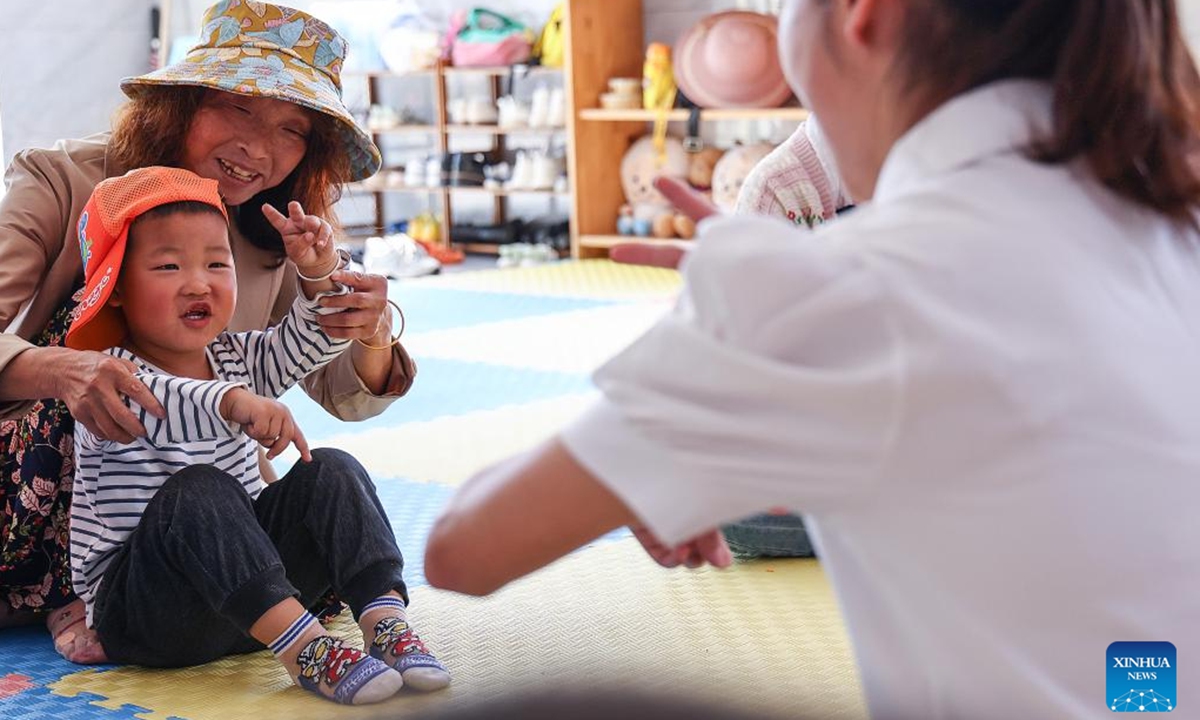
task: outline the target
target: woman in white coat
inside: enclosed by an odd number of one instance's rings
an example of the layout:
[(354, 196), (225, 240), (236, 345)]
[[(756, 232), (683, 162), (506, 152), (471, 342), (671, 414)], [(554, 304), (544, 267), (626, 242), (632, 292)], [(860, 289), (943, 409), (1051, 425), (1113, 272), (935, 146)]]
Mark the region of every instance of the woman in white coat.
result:
[[(851, 196), (873, 199), (802, 243), (785, 222), (764, 218), (709, 219), (684, 269), (686, 284), (676, 310), (596, 374), (603, 398), (541, 448), (487, 470), (459, 491), (429, 540), (425, 570), (432, 584), (472, 593), (489, 592), (619, 525), (631, 525), (662, 562), (730, 562), (712, 527), (777, 504), (805, 511), (848, 624), (871, 712), (876, 718), (1092, 718), (1107, 711), (1105, 648), (1115, 641), (1173, 641), (1182, 657), (1200, 655), (1200, 532), (1194, 518), (1200, 496), (1200, 175), (1187, 158), (1200, 147), (1200, 78), (1182, 38), (1174, 0), (788, 0), (780, 22), (781, 56), (789, 79), (824, 125)], [(1200, 688), (1200, 664), (1179, 665), (1178, 688)]]

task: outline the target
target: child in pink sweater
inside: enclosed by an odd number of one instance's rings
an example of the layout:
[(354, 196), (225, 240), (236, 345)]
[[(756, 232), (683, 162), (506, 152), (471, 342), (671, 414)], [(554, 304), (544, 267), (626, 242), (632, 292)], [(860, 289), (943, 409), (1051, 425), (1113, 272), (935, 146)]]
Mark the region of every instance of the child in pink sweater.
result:
[(739, 192), (736, 214), (759, 214), (785, 217), (800, 225), (811, 228), (831, 219), (840, 211), (852, 206), (853, 202), (843, 187), (823, 132), (814, 115), (799, 126), (790, 137), (753, 168)]
[[(811, 115), (788, 139), (769, 154), (751, 170), (740, 190), (735, 210), (736, 214), (758, 214), (782, 217), (808, 228), (832, 219), (839, 212), (853, 207), (853, 201), (843, 186), (825, 137), (815, 117)], [(631, 242), (615, 245), (610, 252), (610, 258), (616, 262), (675, 268), (689, 249), (687, 243), (647, 243)]]

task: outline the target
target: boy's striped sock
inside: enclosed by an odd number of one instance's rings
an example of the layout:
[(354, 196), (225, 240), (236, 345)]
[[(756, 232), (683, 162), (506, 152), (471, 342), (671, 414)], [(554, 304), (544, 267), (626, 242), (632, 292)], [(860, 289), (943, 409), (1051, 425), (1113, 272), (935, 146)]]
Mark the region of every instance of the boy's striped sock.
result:
[(345, 646), (342, 640), (325, 634), (316, 618), (309, 613), (303, 613), (269, 645), (270, 650), (285, 667), (300, 687), (341, 704), (356, 705), (379, 702), (392, 696), (404, 685), (400, 674), (386, 663), (356, 649)]
[(365, 637), (372, 637), (368, 644), (370, 655), (384, 662), (402, 674), (406, 686), (423, 691), (432, 691), (446, 687), (450, 682), (450, 675), (446, 667), (436, 659), (413, 630), (407, 620), (405, 603), (395, 595), (384, 595), (363, 607), (359, 620)]

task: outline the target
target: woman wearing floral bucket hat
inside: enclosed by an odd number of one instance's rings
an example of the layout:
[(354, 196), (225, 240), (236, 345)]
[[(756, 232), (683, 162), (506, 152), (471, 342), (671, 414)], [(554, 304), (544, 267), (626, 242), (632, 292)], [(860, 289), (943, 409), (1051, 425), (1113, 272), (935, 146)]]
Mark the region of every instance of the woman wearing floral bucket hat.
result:
[[(324, 22), (299, 10), (247, 0), (226, 0), (209, 8), (203, 19), (200, 43), (180, 62), (120, 84), (130, 101), (119, 111), (111, 132), (18, 153), (7, 172), (8, 191), (0, 207), (0, 384), (0, 625), (46, 621), (63, 656), (75, 662), (102, 662), (105, 658), (71, 591), (66, 544), (73, 469), (70, 449), (76, 420), (102, 438), (128, 443), (146, 432), (126, 405), (130, 401), (161, 411), (132, 373), (133, 366), (109, 355), (68, 349), (62, 343), (84, 277), (75, 227), (95, 184), (135, 168), (156, 165), (182, 167), (217, 182), (228, 211), (239, 293), (230, 331), (260, 330), (280, 320), (296, 296), (296, 269), (285, 258), (280, 237), (263, 216), (264, 203), (286, 210), (287, 201), (298, 200), (308, 212), (335, 223), (332, 210), (342, 184), (372, 176), (381, 164), (379, 150), (354, 122), (341, 99), (340, 73), (347, 43)], [(342, 270), (334, 277), (353, 291), (324, 303), (340, 312), (322, 315), (322, 326), (331, 337), (357, 340), (340, 357), (304, 381), (306, 392), (332, 415), (347, 422), (376, 416), (407, 391), (416, 371), (409, 355), (392, 339), (385, 278)]]

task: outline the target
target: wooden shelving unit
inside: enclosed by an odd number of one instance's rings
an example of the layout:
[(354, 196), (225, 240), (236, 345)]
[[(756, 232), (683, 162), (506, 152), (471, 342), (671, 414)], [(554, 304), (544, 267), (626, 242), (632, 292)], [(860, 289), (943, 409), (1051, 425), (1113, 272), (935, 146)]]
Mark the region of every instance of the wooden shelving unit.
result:
[[(600, 94), (606, 91), (611, 77), (641, 77), (644, 54), (644, 18), (642, 0), (568, 0), (565, 22), (567, 88), (570, 143), (569, 173), (575, 191), (572, 200), (572, 254), (578, 258), (605, 257), (612, 246), (627, 241), (675, 243), (647, 238), (630, 238), (615, 234), (616, 217), (625, 199), (620, 179), (620, 162), (631, 143), (648, 132), (648, 124), (658, 118), (658, 112), (643, 110), (611, 110), (598, 108)], [(809, 113), (799, 106), (769, 109), (705, 109), (700, 112), (702, 122), (761, 120), (802, 122)], [(669, 112), (669, 121), (685, 122), (690, 112), (679, 109)]]
[(684, 241), (678, 239), (638, 238), (612, 234), (614, 235), (581, 235), (578, 241), (581, 249), (593, 251), (600, 250), (606, 251), (615, 245), (635, 241), (639, 243), (649, 244), (676, 245)]
[(436, 68), (428, 68), (426, 69), (420, 69), (403, 72), (379, 71), (363, 71), (359, 70), (345, 71), (340, 74), (343, 79), (364, 78), (390, 78), (413, 77), (434, 76), (438, 72)]
[(564, 192), (542, 189), (492, 189), (481, 187), (429, 187), (387, 186), (386, 184), (367, 182), (354, 183), (347, 186), (349, 191), (380, 193), (413, 194), (439, 194), (444, 192), (502, 197), (507, 197), (523, 195), (541, 195), (561, 197), (566, 197), (570, 195), (569, 191)]
[[(533, 66), (514, 69), (510, 67), (476, 67), (462, 68), (439, 64), (436, 68), (400, 73), (383, 71), (346, 73), (344, 77), (364, 79), (368, 84), (368, 96), (373, 104), (381, 95), (381, 83), (398, 78), (426, 78), (433, 81), (435, 117), (433, 125), (420, 124), (400, 125), (387, 128), (366, 128), (377, 140), (386, 135), (421, 134), (433, 136), (434, 140), (430, 150), (444, 156), (449, 152), (451, 135), (470, 135), (491, 136), (492, 151), (503, 156), (508, 136), (553, 136), (569, 133), (569, 127), (518, 127), (506, 128), (491, 124), (450, 124), (448, 114), (448, 81), (455, 78), (483, 77), (488, 80), (493, 103), (500, 96), (503, 80), (511, 75), (522, 79), (563, 75), (563, 69)], [(571, 194), (552, 190), (512, 189), (491, 189), (480, 187), (412, 187), (389, 185), (384, 177), (386, 173), (403, 169), (386, 166), (376, 178), (347, 186), (348, 191), (375, 194), (375, 227), (359, 226), (359, 230), (382, 232), (389, 223), (385, 215), (383, 197), (389, 194), (412, 194), (433, 196), (441, 219), (441, 242), (445, 245), (457, 244), (469, 252), (496, 252), (496, 246), (455, 243), (450, 231), (453, 223), (455, 195), (482, 196), (492, 199), (493, 216), (499, 223), (507, 219), (507, 199), (516, 196), (566, 197)]]
[[(613, 245), (631, 240), (657, 242), (647, 238), (628, 238), (615, 234), (616, 217), (625, 199), (620, 179), (620, 164), (625, 152), (636, 139), (646, 134), (659, 113), (643, 110), (612, 110), (597, 108), (600, 94), (606, 91), (610, 77), (641, 77), (644, 54), (644, 12), (642, 0), (568, 0), (564, 21), (566, 63), (562, 70), (536, 67), (517, 70), (516, 78), (562, 72), (567, 107), (565, 128), (504, 129), (494, 125), (450, 125), (446, 114), (448, 78), (482, 76), (490, 79), (494, 97), (498, 96), (503, 79), (513, 73), (509, 67), (477, 68), (442, 67), (416, 73), (434, 79), (437, 116), (434, 126), (407, 126), (376, 132), (380, 135), (391, 133), (428, 133), (435, 137), (434, 152), (446, 153), (451, 137), (461, 134), (493, 135), (496, 148), (503, 150), (508, 135), (553, 135), (565, 132), (570, 196), (571, 252), (575, 258), (604, 257)], [(565, 195), (548, 191), (511, 191), (476, 188), (410, 188), (368, 183), (356, 187), (382, 196), (388, 193), (423, 193), (438, 196), (442, 212), (443, 242), (450, 243), (449, 230), (453, 217), (452, 196), (459, 194), (485, 194), (494, 199), (496, 218), (504, 218), (506, 198), (521, 194)], [(701, 122), (731, 122), (751, 120), (769, 120), (800, 123), (809, 113), (799, 106), (768, 109), (713, 108), (701, 110)], [(378, 97), (376, 84), (394, 73), (367, 73), (373, 97)], [(667, 117), (673, 122), (685, 122), (689, 116), (688, 110), (672, 110)], [(377, 221), (383, 227), (382, 214)]]
[[(730, 108), (704, 109), (700, 111), (701, 121), (768, 120), (802, 121), (808, 117), (808, 110), (798, 107), (784, 107), (771, 109), (750, 109)], [(594, 108), (580, 110), (579, 116), (582, 121), (605, 122), (654, 122), (658, 116), (658, 112), (647, 110), (613, 110)], [(668, 112), (668, 119), (673, 122), (686, 122), (689, 118), (689, 110), (677, 109)]]
[[(513, 71), (512, 67), (508, 66), (482, 67), (465, 67), (443, 66), (442, 73), (449, 76), (460, 75), (480, 75), (502, 77), (510, 75)], [(561, 68), (553, 68), (538, 66), (522, 66), (516, 73), (521, 76), (556, 75), (561, 72)]]
[(505, 128), (494, 125), (482, 125), (462, 124), (458, 125), (447, 125), (443, 130), (448, 133), (470, 133), (511, 136), (516, 135), (552, 135), (566, 132), (566, 127), (527, 127)]
[(399, 125), (394, 127), (384, 128), (368, 128), (368, 132), (377, 135), (402, 134), (435, 134), (440, 131), (438, 127), (433, 125)]

